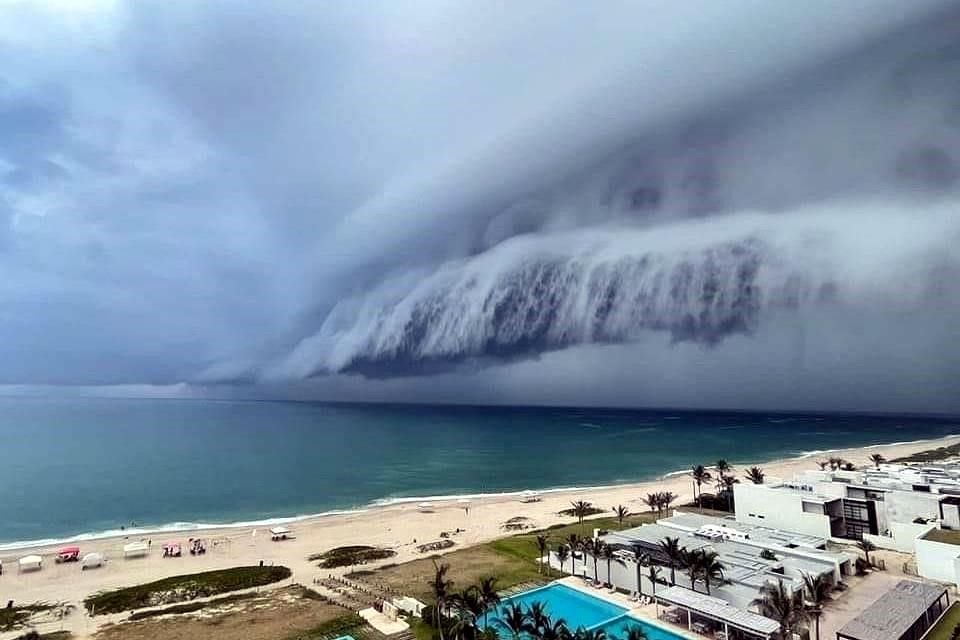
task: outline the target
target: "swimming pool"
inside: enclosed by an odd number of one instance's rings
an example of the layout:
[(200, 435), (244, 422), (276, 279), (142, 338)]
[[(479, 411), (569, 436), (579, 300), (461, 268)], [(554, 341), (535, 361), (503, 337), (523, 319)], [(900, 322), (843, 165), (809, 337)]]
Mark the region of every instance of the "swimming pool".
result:
[(649, 640), (683, 640), (679, 636), (649, 623), (627, 615), (626, 608), (559, 583), (554, 583), (547, 586), (531, 590), (503, 600), (497, 610), (488, 620), (488, 625), (498, 626), (499, 615), (511, 604), (516, 603), (526, 610), (535, 602), (541, 603), (547, 614), (554, 620), (562, 618), (569, 629), (575, 630), (581, 627), (587, 629), (599, 628), (604, 630), (610, 639), (621, 640), (626, 637), (627, 629), (633, 626), (640, 626), (646, 633)]

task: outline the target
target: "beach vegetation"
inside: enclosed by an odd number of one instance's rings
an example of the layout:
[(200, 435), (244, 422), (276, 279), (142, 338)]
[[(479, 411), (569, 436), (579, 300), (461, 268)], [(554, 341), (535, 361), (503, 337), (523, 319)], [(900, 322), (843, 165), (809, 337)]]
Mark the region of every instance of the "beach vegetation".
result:
[(617, 518), (619, 527), (621, 530), (623, 527), (623, 521), (630, 513), (629, 508), (621, 504), (612, 509), (614, 513)]
[(754, 484), (764, 484), (765, 475), (764, 471), (761, 467), (757, 466), (751, 466), (747, 471), (744, 477), (749, 480)]
[[(535, 539), (535, 544), (538, 550), (538, 573), (540, 573), (544, 564), (546, 563), (548, 567), (549, 554), (549, 537), (544, 534), (538, 534)], [(547, 556), (547, 561), (544, 561), (544, 556)]]
[(823, 613), (824, 607), (831, 599), (830, 595), (833, 586), (830, 580), (824, 575), (814, 575), (807, 573), (803, 573), (804, 589), (804, 593), (803, 597), (808, 614), (815, 620), (815, 636), (816, 640), (820, 640), (820, 620)]
[(702, 465), (695, 465), (691, 471), (691, 476), (693, 481), (694, 491), (694, 496), (698, 507), (702, 508), (701, 499), (700, 495), (702, 490), (702, 485), (709, 482), (712, 478), (712, 476), (708, 470)]
[(670, 569), (670, 584), (675, 586), (676, 582), (675, 574), (676, 569), (682, 565), (684, 550), (680, 547), (678, 538), (666, 536), (659, 544), (661, 550), (668, 559), (668, 565)]
[(11, 631), (22, 627), (26, 625), (34, 615), (52, 610), (57, 606), (46, 602), (36, 602), (31, 604), (25, 605), (6, 607), (0, 609), (0, 630), (5, 631)]
[(338, 547), (322, 553), (309, 555), (308, 560), (313, 561), (319, 560), (318, 567), (323, 568), (334, 568), (364, 564), (368, 562), (390, 558), (396, 556), (396, 552), (391, 549), (360, 545)]
[(670, 505), (676, 500), (677, 495), (670, 491), (662, 491), (649, 494), (642, 500), (650, 507), (651, 511), (657, 511), (658, 517), (662, 517), (665, 511), (669, 513)]
[(233, 594), (207, 600), (188, 602), (163, 608), (151, 609), (147, 609), (136, 611), (129, 616), (128, 620), (133, 621), (145, 619), (163, 615), (181, 614), (192, 613), (207, 608), (212, 608), (253, 598), (259, 595), (254, 592), (246, 592)]
[(288, 636), (287, 640), (319, 640), (323, 638), (331, 638), (345, 635), (360, 636), (354, 632), (366, 624), (364, 620), (356, 613), (351, 613), (340, 616), (316, 626), (307, 631)]
[(760, 614), (779, 623), (784, 637), (790, 637), (804, 627), (809, 619), (810, 615), (803, 601), (802, 594), (790, 592), (780, 580), (775, 582), (768, 582), (761, 588), (759, 597), (751, 601), (751, 606), (756, 607)]
[(571, 508), (560, 511), (560, 515), (573, 516), (578, 519), (578, 523), (582, 528), (584, 518), (602, 513), (605, 513), (603, 509), (596, 507), (590, 502), (580, 500), (571, 503)]
[(58, 631), (40, 634), (37, 630), (32, 630), (24, 634), (15, 637), (11, 640), (68, 640), (73, 637), (70, 631)]
[(887, 462), (886, 458), (882, 454), (876, 453), (870, 455), (870, 460), (875, 464), (875, 468), (879, 470), (880, 465)]
[(864, 555), (864, 560), (868, 566), (873, 566), (872, 559), (870, 553), (876, 550), (876, 545), (870, 541), (865, 539), (857, 541), (857, 547)]
[(194, 600), (239, 590), (272, 584), (291, 577), (290, 569), (283, 566), (246, 566), (171, 577), (135, 586), (100, 592), (87, 597), (83, 602), (90, 615), (102, 615)]
[(890, 462), (897, 463), (925, 463), (945, 460), (954, 457), (960, 456), (960, 441), (958, 443), (917, 452), (906, 456), (895, 458)]

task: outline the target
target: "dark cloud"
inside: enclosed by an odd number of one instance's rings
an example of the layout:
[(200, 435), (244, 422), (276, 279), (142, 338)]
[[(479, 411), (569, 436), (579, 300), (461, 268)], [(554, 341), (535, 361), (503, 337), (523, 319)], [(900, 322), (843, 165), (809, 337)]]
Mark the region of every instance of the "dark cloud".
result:
[(5, 7), (0, 37), (0, 266), (0, 384), (212, 385), (215, 393), (307, 397), (683, 405), (960, 409), (942, 381), (960, 374), (958, 263), (960, 180), (960, 10), (948, 1), (774, 4), (701, 2), (666, 8), (656, 3), (612, 2), (602, 8), (533, 0), (521, 4), (259, 3), (51, 2)]

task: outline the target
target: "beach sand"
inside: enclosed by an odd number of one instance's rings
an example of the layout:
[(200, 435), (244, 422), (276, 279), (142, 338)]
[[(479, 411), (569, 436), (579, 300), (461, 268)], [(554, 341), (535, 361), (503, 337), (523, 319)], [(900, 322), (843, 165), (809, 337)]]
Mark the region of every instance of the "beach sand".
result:
[[(97, 591), (139, 584), (175, 575), (263, 562), (284, 565), (293, 570), (293, 581), (309, 586), (313, 579), (332, 572), (307, 561), (307, 556), (339, 546), (361, 544), (391, 547), (398, 555), (384, 562), (402, 562), (421, 557), (417, 545), (439, 540), (441, 531), (465, 530), (452, 536), (458, 549), (511, 534), (503, 529), (503, 523), (514, 516), (525, 516), (538, 528), (573, 520), (557, 514), (576, 500), (585, 500), (605, 509), (608, 517), (614, 507), (622, 503), (635, 513), (648, 509), (641, 499), (648, 493), (666, 489), (681, 496), (676, 505), (692, 500), (692, 484), (688, 475), (676, 475), (653, 481), (607, 487), (541, 493), (541, 502), (523, 503), (515, 496), (472, 499), (468, 511), (457, 500), (433, 501), (434, 512), (420, 513), (416, 504), (408, 503), (372, 508), (363, 512), (328, 516), (289, 524), (297, 539), (272, 543), (268, 528), (241, 528), (168, 534), (152, 538), (152, 552), (148, 558), (122, 559), (123, 537), (96, 540), (80, 544), (83, 553), (95, 551), (105, 552), (110, 560), (104, 568), (82, 571), (77, 563), (56, 565), (52, 555), (56, 546), (3, 552), (4, 571), (0, 579), (0, 600), (25, 604), (39, 601), (75, 603), (79, 608), (64, 621), (64, 626), (81, 638), (89, 637), (99, 626), (124, 616), (89, 618), (81, 607), (83, 598)], [(765, 469), (768, 481), (775, 478), (789, 479), (798, 472), (817, 468), (816, 461), (829, 456), (839, 456), (860, 466), (869, 464), (869, 455), (879, 452), (888, 459), (960, 442), (960, 436), (940, 439), (841, 450), (806, 457), (757, 463)], [(190, 536), (208, 539), (208, 554), (162, 559), (161, 543), (173, 540), (185, 542)], [(36, 552), (44, 556), (44, 568), (39, 572), (16, 574), (16, 558)], [(736, 473), (740, 478), (748, 464), (737, 464)], [(14, 633), (0, 633), (0, 640), (18, 635)]]

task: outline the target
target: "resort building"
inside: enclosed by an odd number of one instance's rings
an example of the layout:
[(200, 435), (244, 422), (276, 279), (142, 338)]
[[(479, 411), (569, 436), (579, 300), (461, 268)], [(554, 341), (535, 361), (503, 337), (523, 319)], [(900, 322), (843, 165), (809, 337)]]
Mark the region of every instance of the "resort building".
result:
[[(825, 545), (825, 540), (790, 533), (752, 527), (743, 527), (733, 522), (704, 515), (680, 513), (656, 523), (603, 535), (599, 538), (614, 550), (614, 558), (610, 562), (600, 557), (595, 564), (587, 553), (574, 564), (568, 563), (566, 569), (573, 573), (609, 583), (624, 592), (651, 595), (657, 589), (657, 595), (673, 583), (686, 590), (709, 595), (745, 612), (766, 583), (781, 583), (795, 593), (802, 589), (804, 575), (825, 576), (832, 582), (840, 581), (840, 576), (850, 572), (851, 556), (820, 550), (817, 545)], [(670, 559), (661, 548), (661, 542), (668, 537), (678, 539), (678, 546), (689, 551), (706, 550), (716, 552), (723, 567), (723, 584), (707, 585), (700, 580), (694, 586), (682, 568), (675, 568), (671, 581)], [(651, 583), (648, 570), (637, 566), (637, 554), (660, 567), (660, 579), (657, 585)]]
[(949, 597), (945, 587), (934, 584), (903, 580), (840, 629), (836, 636), (836, 640), (919, 640), (949, 606)]
[(906, 552), (915, 552), (915, 541), (935, 527), (960, 528), (960, 470), (947, 465), (931, 466), (882, 465), (880, 470), (854, 471), (808, 471), (791, 480), (759, 485), (743, 483), (735, 486), (736, 520), (741, 523), (791, 530), (818, 537), (855, 540), (866, 539), (881, 547)]
[(960, 530), (944, 529), (934, 529), (926, 533), (915, 541), (916, 553), (916, 561), (918, 573), (923, 577), (960, 586)]

